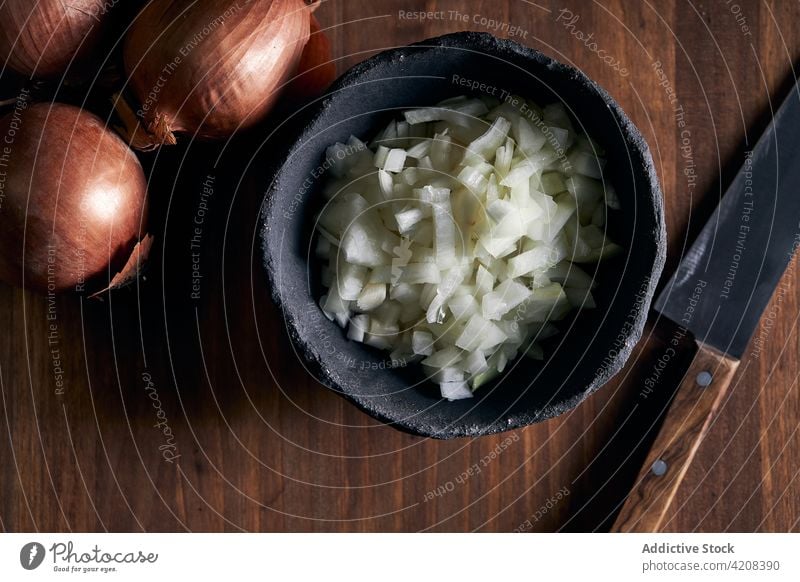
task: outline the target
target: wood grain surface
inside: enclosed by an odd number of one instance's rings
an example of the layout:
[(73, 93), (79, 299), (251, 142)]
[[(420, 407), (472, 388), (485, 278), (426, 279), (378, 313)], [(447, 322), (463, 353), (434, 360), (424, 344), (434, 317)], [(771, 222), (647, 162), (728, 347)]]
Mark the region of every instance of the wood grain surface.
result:
[[(146, 279), (100, 303), (69, 296), (51, 299), (0, 285), (0, 528), (7, 531), (513, 531), (588, 531), (608, 529), (643, 461), (661, 414), (690, 362), (666, 349), (679, 331), (654, 317), (624, 371), (575, 410), (545, 423), (493, 437), (440, 442), (408, 436), (377, 423), (313, 381), (290, 346), (280, 316), (271, 303), (259, 259), (255, 219), (266, 177), (241, 171), (247, 140), (227, 147), (189, 143), (142, 157), (149, 174), (153, 232), (158, 236)], [(330, 0), (316, 12), (331, 37), (340, 72), (382, 49), (458, 30), (486, 30), (491, 21), (502, 23), (496, 31), (580, 68), (608, 90), (646, 135), (664, 188), (669, 236), (668, 275), (706, 218), (789, 88), (800, 51), (800, 4), (738, 0), (737, 11), (725, 1), (661, 2), (510, 0)], [(758, 349), (748, 351), (663, 524), (667, 531), (798, 531), (800, 515), (800, 394), (798, 390), (798, 274), (792, 264), (759, 329)], [(443, 18), (422, 21), (408, 12), (443, 11)]]

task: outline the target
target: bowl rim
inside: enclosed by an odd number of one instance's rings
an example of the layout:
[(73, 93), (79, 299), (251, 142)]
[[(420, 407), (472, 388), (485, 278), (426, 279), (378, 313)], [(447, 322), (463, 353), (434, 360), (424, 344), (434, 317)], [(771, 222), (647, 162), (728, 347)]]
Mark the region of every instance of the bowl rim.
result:
[[(410, 44), (390, 47), (354, 65), (340, 76), (321, 97), (310, 105), (310, 112), (297, 117), (302, 124), (288, 135), (292, 143), (275, 162), (259, 216), (262, 258), (267, 277), (270, 294), (284, 321), (284, 326), (292, 342), (302, 354), (314, 379), (382, 423), (412, 435), (440, 439), (485, 436), (519, 428), (556, 417), (576, 407), (605, 384), (622, 369), (641, 338), (651, 305), (666, 259), (667, 241), (663, 194), (649, 147), (640, 131), (606, 90), (576, 67), (562, 63), (539, 51), (508, 39), (499, 38), (485, 32), (463, 31), (434, 37)], [(393, 418), (371, 404), (371, 398), (363, 398), (342, 388), (323, 362), (313, 345), (300, 335), (294, 315), (286, 308), (281, 290), (280, 277), (275, 265), (279, 258), (272, 250), (269, 241), (271, 210), (277, 204), (276, 193), (279, 179), (289, 161), (305, 145), (312, 133), (311, 129), (331, 106), (336, 94), (349, 87), (377, 64), (401, 55), (410, 48), (418, 49), (418, 54), (443, 48), (463, 49), (498, 55), (511, 53), (556, 72), (590, 88), (605, 104), (615, 117), (625, 141), (638, 156), (648, 187), (648, 194), (643, 197), (656, 223), (653, 238), (656, 254), (652, 267), (646, 275), (646, 287), (642, 285), (644, 300), (631, 325), (626, 341), (605, 371), (597, 373), (591, 382), (577, 393), (549, 404), (534, 415), (523, 411), (509, 412), (477, 428), (464, 423), (448, 425), (446, 430), (430, 430), (423, 421)]]

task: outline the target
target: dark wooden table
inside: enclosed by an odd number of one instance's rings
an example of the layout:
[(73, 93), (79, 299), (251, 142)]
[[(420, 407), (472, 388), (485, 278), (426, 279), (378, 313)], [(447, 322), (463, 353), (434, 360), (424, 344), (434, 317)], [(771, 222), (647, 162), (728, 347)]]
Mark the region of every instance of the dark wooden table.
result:
[[(411, 437), (377, 423), (316, 383), (305, 371), (286, 338), (280, 316), (270, 302), (257, 255), (254, 218), (263, 186), (250, 176), (241, 185), (231, 152), (193, 144), (143, 157), (151, 178), (152, 221), (159, 240), (145, 281), (99, 302), (72, 297), (49, 299), (0, 285), (0, 528), (9, 531), (297, 531), (512, 531), (595, 530), (607, 527), (641, 463), (661, 411), (684, 370), (681, 360), (658, 365), (671, 331), (651, 326), (623, 373), (578, 408), (560, 418), (511, 433), (481, 439), (440, 442)], [(789, 87), (800, 50), (800, 6), (795, 2), (624, 2), (616, 0), (593, 2), (331, 0), (317, 12), (332, 38), (340, 71), (383, 49), (462, 29), (486, 30), (490, 20), (501, 23), (498, 32), (583, 69), (613, 95), (647, 136), (665, 191), (669, 237), (668, 274), (706, 218)], [(800, 526), (798, 347), (798, 274), (792, 267), (769, 309), (760, 355), (747, 355), (721, 412), (684, 483), (666, 528), (671, 531), (797, 531)], [(199, 253), (200, 296), (192, 299), (193, 252)], [(202, 212), (204, 222), (197, 249), (192, 249), (192, 221)], [(421, 21), (406, 13), (419, 10), (442, 11), (442, 19)], [(202, 184), (213, 175), (213, 193), (201, 208)], [(644, 380), (658, 377), (653, 393), (643, 399)], [(478, 462), (480, 470), (464, 478), (462, 473)], [(687, 126), (678, 128), (677, 109)]]

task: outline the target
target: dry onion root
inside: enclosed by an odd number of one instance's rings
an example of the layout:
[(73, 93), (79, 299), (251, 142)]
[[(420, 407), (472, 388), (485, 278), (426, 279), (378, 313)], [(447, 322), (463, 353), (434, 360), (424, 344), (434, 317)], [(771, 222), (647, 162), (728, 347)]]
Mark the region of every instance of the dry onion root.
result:
[(81, 67), (93, 53), (102, 39), (112, 4), (104, 0), (3, 0), (0, 5), (0, 62), (24, 75), (44, 78), (60, 76), (69, 68)]
[(134, 276), (146, 256), (152, 239), (146, 237), (140, 246), (146, 214), (146, 179), (138, 159), (119, 137), (94, 115), (72, 106), (61, 104), (39, 104), (28, 106), (22, 103), (0, 121), (0, 225), (0, 280), (10, 284), (40, 291), (57, 292), (69, 290), (88, 292), (115, 287)]
[(281, 89), (296, 69), (309, 36), (311, 13), (317, 4), (308, 5), (304, 0), (197, 0), (193, 2), (166, 0), (153, 0), (142, 10), (125, 39), (124, 60), (132, 91), (138, 103), (132, 108), (141, 120), (149, 140), (132, 140), (133, 145), (141, 149), (176, 143), (175, 133), (185, 133), (200, 139), (223, 139), (260, 121), (272, 107)]

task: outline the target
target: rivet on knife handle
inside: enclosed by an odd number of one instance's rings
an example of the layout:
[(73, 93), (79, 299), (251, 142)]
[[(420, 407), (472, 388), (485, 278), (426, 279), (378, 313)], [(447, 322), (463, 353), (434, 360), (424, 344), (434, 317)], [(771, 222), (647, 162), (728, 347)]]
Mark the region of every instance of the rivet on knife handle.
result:
[(708, 346), (698, 345), (698, 351), (675, 396), (645, 463), (611, 530), (615, 532), (655, 532), (660, 530), (678, 488), (726, 393), (739, 361)]

